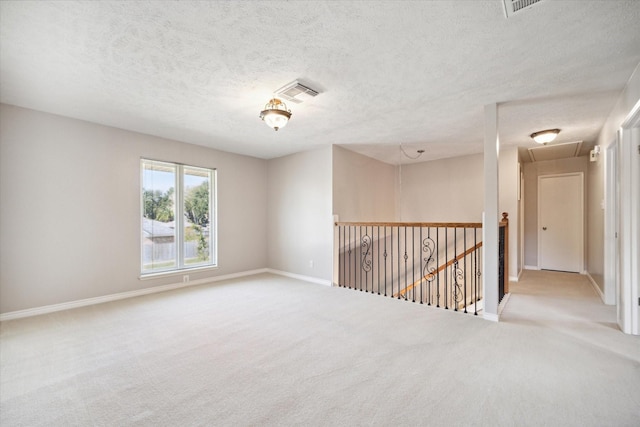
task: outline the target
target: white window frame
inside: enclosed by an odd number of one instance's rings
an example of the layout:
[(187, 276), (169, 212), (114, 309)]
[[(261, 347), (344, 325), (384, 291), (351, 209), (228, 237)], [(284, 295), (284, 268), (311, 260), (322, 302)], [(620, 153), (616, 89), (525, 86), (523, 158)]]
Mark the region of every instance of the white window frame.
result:
[[(140, 275), (141, 279), (174, 274), (180, 274), (189, 271), (217, 268), (217, 169), (184, 164), (180, 163), (141, 158), (140, 163), (140, 189), (139, 193), (140, 201)], [(174, 193), (174, 209), (176, 257), (176, 265), (164, 269), (144, 270), (144, 232), (143, 228), (144, 214), (144, 178), (145, 164), (165, 165), (175, 168)], [(184, 255), (184, 224), (185, 220), (183, 192), (184, 184), (184, 169), (196, 169), (208, 173), (209, 181), (209, 254), (210, 262), (193, 266), (185, 264)]]

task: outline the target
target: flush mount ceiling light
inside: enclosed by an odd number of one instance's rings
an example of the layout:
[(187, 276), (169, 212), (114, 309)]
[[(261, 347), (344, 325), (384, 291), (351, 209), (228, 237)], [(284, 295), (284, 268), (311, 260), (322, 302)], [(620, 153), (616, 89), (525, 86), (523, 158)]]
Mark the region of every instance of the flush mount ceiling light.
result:
[(546, 144), (553, 141), (556, 138), (560, 131), (560, 129), (548, 129), (550, 130), (545, 130), (533, 133), (529, 136), (537, 143), (542, 144)]
[(286, 125), (291, 116), (291, 111), (287, 107), (285, 103), (274, 97), (266, 104), (263, 111), (262, 110), (259, 117), (270, 127), (277, 131)]

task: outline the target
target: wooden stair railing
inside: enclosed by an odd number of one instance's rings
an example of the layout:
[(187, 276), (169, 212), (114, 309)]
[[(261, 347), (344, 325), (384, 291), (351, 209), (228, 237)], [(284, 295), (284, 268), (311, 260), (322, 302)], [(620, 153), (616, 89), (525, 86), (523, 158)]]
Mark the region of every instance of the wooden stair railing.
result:
[[(355, 289), (391, 297), (407, 299), (412, 290), (414, 303), (419, 290), (418, 302), (431, 304), (434, 290), (436, 307), (440, 306), (441, 296), (440, 291), (444, 291), (444, 308), (463, 309), (466, 314), (470, 306), (476, 316), (483, 303), (483, 282), (481, 278), (481, 248), (484, 243), (478, 241), (478, 229), (482, 229), (482, 223), (374, 222), (336, 222), (334, 256), (337, 260), (334, 275), (336, 285)], [(503, 213), (499, 226), (498, 247), (498, 296), (501, 301), (504, 294), (508, 292), (509, 234), (507, 213)], [(426, 279), (430, 283), (448, 268), (455, 270), (450, 282), (445, 279), (442, 290), (438, 280), (435, 290), (428, 286), (426, 300), (424, 299), (422, 281)], [(425, 272), (422, 252), (429, 253), (428, 263), (430, 267), (436, 259), (434, 271)], [(437, 254), (441, 240), (445, 245), (445, 263), (438, 265), (441, 258)], [(447, 243), (452, 239), (454, 243), (453, 259), (448, 260)], [(468, 244), (475, 245), (456, 255), (458, 247), (464, 247)], [(469, 255), (471, 260), (470, 270), (466, 271)], [(423, 231), (427, 227), (427, 238), (423, 240)], [(406, 285), (410, 279), (415, 283)], [(462, 259), (464, 266), (458, 265)], [(468, 237), (473, 238), (469, 244)], [(416, 239), (416, 231), (420, 237)]]
[(440, 265), (436, 270), (425, 275), (416, 281), (412, 284), (406, 287), (392, 296), (395, 298), (402, 296), (407, 292), (417, 286), (421, 283), (423, 279), (430, 280), (434, 277), (440, 272), (457, 262), (481, 247), (482, 247), (482, 242), (479, 243), (463, 252), (454, 258), (450, 260), (444, 264)]

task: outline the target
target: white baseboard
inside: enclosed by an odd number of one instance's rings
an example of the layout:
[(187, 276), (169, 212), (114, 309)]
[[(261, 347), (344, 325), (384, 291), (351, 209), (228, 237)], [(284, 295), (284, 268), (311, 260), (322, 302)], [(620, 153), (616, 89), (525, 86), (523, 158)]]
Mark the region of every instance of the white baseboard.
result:
[(147, 288), (97, 297), (44, 306), (4, 313), (0, 314), (0, 321), (4, 321), (45, 314), (76, 308), (98, 304), (150, 294), (214, 282), (242, 277), (268, 272), (268, 268), (259, 269), (206, 278), (187, 282), (183, 282)]
[(503, 298), (498, 307), (498, 315), (502, 315), (501, 314), (505, 307), (510, 297), (510, 293), (506, 293)]
[(279, 275), (297, 279), (308, 282), (327, 286), (331, 286), (333, 285), (331, 280), (327, 280), (298, 274), (272, 269), (266, 269), (266, 272)]
[(538, 266), (534, 266), (524, 265), (524, 269), (529, 270), (540, 270)]
[(494, 314), (485, 312), (483, 312), (483, 318), (487, 320), (495, 322), (499, 322), (500, 318), (500, 316), (510, 297), (510, 293), (506, 293), (503, 298), (498, 307), (498, 314)]
[(492, 321), (495, 322), (499, 322), (499, 315), (495, 314), (488, 313), (484, 312), (483, 314), (483, 318), (486, 320)]
[(604, 304), (605, 302), (605, 297), (602, 291), (599, 287), (598, 285), (591, 275), (587, 272), (584, 274), (587, 276), (596, 292), (600, 297)]
[(518, 276), (509, 276), (509, 281), (512, 282), (518, 282), (519, 278), (519, 274)]

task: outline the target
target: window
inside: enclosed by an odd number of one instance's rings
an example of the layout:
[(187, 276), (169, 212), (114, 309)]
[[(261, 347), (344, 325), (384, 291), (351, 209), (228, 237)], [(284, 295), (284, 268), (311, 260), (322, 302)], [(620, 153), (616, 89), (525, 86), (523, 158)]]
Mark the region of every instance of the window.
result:
[(142, 212), (141, 229), (142, 234), (141, 267), (142, 274), (179, 270), (216, 265), (216, 217), (215, 204), (216, 170), (142, 159), (141, 164), (141, 208)]

